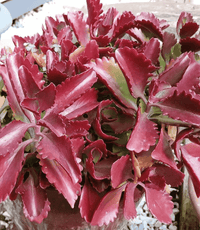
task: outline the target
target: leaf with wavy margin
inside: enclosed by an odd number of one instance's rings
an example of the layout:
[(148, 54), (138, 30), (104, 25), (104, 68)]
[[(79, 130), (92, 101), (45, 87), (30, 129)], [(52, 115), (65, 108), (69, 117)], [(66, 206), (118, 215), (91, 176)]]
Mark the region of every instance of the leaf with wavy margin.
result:
[(164, 115), (168, 115), (170, 117), (174, 119), (179, 120), (190, 123), (192, 125), (199, 126), (200, 122), (200, 113), (199, 109), (200, 105), (200, 101), (194, 98), (189, 94), (184, 93), (186, 92), (179, 93), (175, 90), (173, 95), (172, 95), (165, 99), (160, 102), (158, 102), (151, 105), (156, 106), (160, 108)]
[(153, 122), (148, 119), (147, 115), (149, 114), (145, 113), (147, 112), (141, 113), (141, 108), (139, 108), (137, 114), (137, 119), (136, 124), (133, 130), (126, 146), (127, 149), (131, 151), (134, 151), (138, 153), (142, 151), (148, 151), (150, 147), (151, 146), (153, 146), (156, 142), (157, 137), (158, 139), (158, 132), (156, 129), (156, 123)]
[(133, 174), (132, 171), (133, 167), (131, 159), (129, 155), (124, 156), (120, 157), (120, 159), (116, 160), (113, 164), (111, 168), (111, 180), (112, 186), (113, 188), (117, 188), (117, 187), (128, 179), (132, 179), (133, 178)]
[(102, 7), (102, 3), (101, 5), (100, 0), (87, 0), (87, 7), (88, 13), (87, 24), (91, 25), (95, 23), (99, 18), (100, 14), (103, 12)]
[(24, 156), (24, 150), (26, 146), (32, 142), (32, 139), (29, 140), (20, 144), (16, 143), (18, 144), (17, 148), (3, 156), (4, 155), (0, 155), (0, 166), (1, 164), (0, 171), (0, 202), (4, 201), (11, 193), (17, 181), (18, 176), (23, 166)]
[(187, 168), (192, 180), (197, 197), (200, 197), (200, 176), (199, 172), (200, 164), (200, 153), (199, 155), (200, 149), (200, 145), (198, 145), (194, 143), (190, 143), (186, 145), (181, 147), (182, 156), (183, 162)]
[(47, 178), (50, 183), (54, 185), (57, 190), (61, 193), (62, 193), (65, 198), (69, 203), (72, 208), (74, 208), (75, 203), (78, 198), (78, 194), (79, 196), (81, 192), (81, 187), (79, 183), (74, 183), (71, 178), (71, 177), (68, 173), (57, 161), (48, 159), (49, 158), (43, 159), (38, 156), (40, 159), (40, 165), (42, 166), (42, 170), (44, 174), (45, 173)]
[(169, 143), (169, 137), (164, 130), (164, 128), (162, 128), (160, 134), (159, 140), (156, 146), (151, 155), (153, 159), (157, 160), (164, 163), (165, 164), (169, 165), (169, 166), (174, 168), (177, 169), (176, 163), (174, 159), (174, 155), (173, 154), (172, 149)]
[(40, 155), (42, 159), (46, 159), (47, 158), (50, 160), (55, 160), (59, 165), (63, 167), (65, 171), (66, 171), (73, 182), (74, 183), (80, 182), (82, 180), (81, 173), (78, 163), (77, 163), (75, 158), (75, 154), (73, 151), (70, 139), (65, 136), (58, 137), (54, 134), (52, 133), (48, 133), (43, 135), (43, 138), (40, 142), (37, 148)]
[(96, 63), (92, 62), (91, 63), (86, 65), (87, 66), (93, 68), (102, 82), (103, 82), (118, 100), (127, 107), (132, 109), (137, 110), (136, 101), (132, 96), (130, 93), (126, 80), (121, 70), (116, 62), (115, 62), (114, 58), (106, 59), (108, 58), (104, 57), (101, 59), (96, 59)]
[(179, 42), (181, 46), (181, 52), (183, 53), (191, 51), (192, 52), (196, 52), (200, 51), (200, 40), (194, 37), (191, 38), (189, 37), (183, 39), (182, 40), (181, 38)]
[[(161, 222), (167, 223), (168, 224), (172, 222), (171, 215), (173, 212), (173, 207), (174, 205), (172, 201), (171, 202), (172, 197), (164, 190), (159, 190), (157, 189), (159, 188), (152, 183), (150, 185), (148, 184), (144, 184), (146, 185), (142, 187), (146, 190), (145, 191), (147, 205), (151, 213)], [(141, 184), (140, 184), (141, 186), (143, 185)]]
[(50, 203), (48, 200), (47, 195), (45, 190), (35, 183), (35, 179), (33, 174), (29, 170), (29, 177), (17, 188), (16, 192), (17, 192), (21, 195), (23, 204), (23, 210), (25, 215), (30, 221), (34, 221), (38, 223), (42, 223), (43, 219), (47, 217), (48, 213), (50, 210)]
[[(104, 224), (108, 225), (109, 223), (114, 221), (114, 220), (117, 216), (119, 205), (120, 200), (123, 190), (124, 192), (125, 186), (126, 185), (124, 185), (120, 187), (113, 190), (112, 190), (105, 195), (103, 197), (98, 205), (95, 210), (92, 217), (91, 224), (92, 225), (96, 225), (101, 226)], [(106, 216), (105, 214), (106, 212)]]
[(79, 11), (80, 12), (68, 12), (67, 17), (70, 24), (74, 32), (77, 39), (80, 43), (83, 46), (87, 46), (85, 45), (89, 42), (90, 38), (89, 28), (85, 21), (83, 12)]
[(150, 60), (146, 58), (144, 54), (142, 53), (138, 53), (138, 51), (137, 50), (133, 48), (131, 49), (127, 47), (123, 47), (125, 48), (120, 48), (116, 50), (115, 55), (118, 63), (126, 79), (128, 86), (133, 97), (137, 98), (139, 97), (143, 99), (143, 101), (147, 101), (144, 95), (144, 91), (146, 86), (148, 82), (148, 78), (152, 76), (153, 75), (152, 73), (155, 69)]
[(20, 143), (21, 143), (27, 129), (35, 125), (29, 123), (25, 123), (21, 121), (18, 121), (14, 120), (1, 129), (0, 130), (0, 144), (1, 148), (0, 152), (0, 156), (4, 156), (8, 153), (11, 153), (12, 155), (13, 150), (14, 152)]
[(176, 30), (177, 34), (182, 38), (190, 37), (198, 30), (199, 26), (195, 21), (194, 23), (193, 17), (190, 13), (186, 12), (182, 12), (179, 17), (178, 22), (177, 20)]

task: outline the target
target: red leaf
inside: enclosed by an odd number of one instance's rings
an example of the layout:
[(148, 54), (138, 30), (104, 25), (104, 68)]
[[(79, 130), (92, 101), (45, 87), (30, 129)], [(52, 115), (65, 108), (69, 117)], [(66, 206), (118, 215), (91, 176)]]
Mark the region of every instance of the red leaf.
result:
[(199, 27), (197, 23), (195, 23), (191, 14), (187, 12), (182, 12), (179, 17), (178, 22), (177, 20), (176, 30), (178, 35), (182, 38), (189, 37), (193, 35), (198, 29)]
[(47, 178), (50, 183), (54, 185), (59, 192), (62, 193), (65, 198), (73, 209), (75, 202), (77, 199), (81, 191), (81, 187), (79, 183), (74, 183), (71, 178), (71, 177), (68, 173), (57, 161), (46, 158), (47, 159), (40, 159), (40, 165), (42, 166), (42, 170), (44, 174), (45, 173)]
[(137, 119), (136, 124), (132, 132), (129, 140), (126, 147), (128, 150), (137, 152), (138, 153), (142, 151), (148, 151), (150, 147), (154, 145), (158, 137), (158, 133), (156, 129), (156, 124), (148, 119), (147, 115), (148, 115), (145, 111), (142, 115), (141, 110), (139, 107), (137, 114)]
[(137, 216), (137, 212), (135, 206), (135, 204), (134, 195), (137, 184), (135, 183), (129, 183), (126, 187), (125, 191), (125, 195), (124, 210), (124, 217), (129, 220), (129, 219), (133, 219)]
[(95, 211), (95, 210), (99, 203), (101, 198), (100, 197), (96, 190), (91, 186), (89, 182), (87, 177), (85, 177), (85, 183), (81, 192), (80, 200), (79, 205), (81, 215), (86, 221), (90, 223), (92, 220), (93, 215)]
[(196, 38), (192, 37), (193, 38), (188, 37), (183, 39), (182, 40), (181, 38), (179, 42), (181, 46), (181, 51), (182, 53), (189, 52), (189, 51), (196, 52), (200, 51), (200, 40)]
[(111, 135), (109, 135), (103, 132), (101, 128), (101, 110), (105, 107), (113, 103), (111, 102), (113, 101), (106, 100), (105, 101), (101, 101), (99, 104), (97, 112), (97, 115), (93, 123), (93, 126), (97, 135), (101, 137), (102, 139), (107, 140), (113, 141), (119, 139)]
[(159, 77), (159, 80), (164, 81), (170, 83), (171, 86), (175, 86), (181, 79), (182, 78), (184, 73), (188, 67), (191, 60), (190, 56), (186, 53), (184, 53), (176, 59), (172, 64), (172, 65), (165, 70)]
[[(195, 62), (190, 62), (190, 64), (186, 70), (181, 80), (177, 83), (177, 87), (179, 91), (179, 92), (184, 91), (188, 93), (191, 92), (191, 88), (193, 90), (195, 90), (195, 88), (199, 88), (199, 77), (197, 76), (200, 76), (200, 64), (198, 62), (194, 61)], [(195, 72), (195, 76), (194, 74)]]
[(194, 187), (197, 197), (200, 197), (200, 176), (198, 172), (199, 172), (200, 164), (200, 153), (199, 155), (200, 150), (200, 146), (196, 144), (192, 143), (190, 143), (186, 145), (181, 147), (182, 156), (183, 160), (183, 162), (186, 166), (191, 177)]
[(150, 40), (145, 47), (144, 52), (144, 54), (148, 60), (149, 58), (153, 64), (156, 65), (158, 64), (158, 60), (160, 53), (160, 45), (159, 40), (155, 38), (151, 38)]
[(101, 5), (100, 0), (87, 0), (87, 4), (88, 16), (87, 23), (90, 25), (94, 24), (98, 19), (100, 14), (103, 12), (102, 7), (102, 3)]
[(150, 170), (150, 175), (148, 176), (154, 175), (152, 176), (156, 175), (164, 178), (166, 183), (166, 184), (170, 184), (172, 187), (176, 187), (180, 186), (183, 182), (184, 176), (186, 175), (179, 170), (175, 168), (169, 167), (167, 165), (161, 164), (154, 164), (154, 165)]
[(92, 151), (88, 159), (86, 159), (86, 168), (92, 177), (97, 180), (110, 179), (111, 175), (111, 168), (112, 164), (116, 161), (117, 158), (115, 156), (107, 158), (102, 159), (100, 160), (95, 164), (94, 165), (95, 156), (94, 156), (91, 154), (95, 151)]
[(168, 115), (170, 117), (174, 119), (179, 120), (190, 123), (194, 125), (199, 126), (200, 122), (200, 110), (199, 112), (200, 101), (196, 99), (192, 98), (193, 97), (189, 94), (184, 93), (186, 92), (179, 93), (175, 90), (173, 95), (165, 99), (161, 102), (155, 103), (154, 105), (159, 107), (163, 113), (164, 115)]
[(82, 46), (86, 46), (90, 39), (89, 28), (84, 19), (84, 14), (80, 11), (78, 12), (68, 12), (68, 14), (67, 16), (71, 26), (74, 32), (77, 39)]
[(53, 107), (49, 110), (47, 114), (51, 111), (55, 113), (59, 113), (61, 112), (70, 105), (83, 94), (89, 89), (92, 87), (92, 86), (96, 81), (97, 80), (95, 72), (91, 69), (88, 70), (78, 75), (74, 76), (69, 79), (66, 79), (62, 84), (57, 86), (56, 89), (56, 95)]
[(35, 94), (39, 92), (40, 90), (40, 89), (34, 80), (33, 76), (32, 75), (32, 74), (27, 67), (23, 66), (19, 67), (18, 73), (21, 84), (25, 94), (25, 97), (32, 98), (36, 95)]
[(171, 48), (177, 43), (177, 39), (176, 39), (174, 34), (172, 33), (164, 32), (163, 37), (163, 41), (162, 52), (161, 50), (162, 54), (162, 56), (166, 61), (167, 59), (167, 58), (169, 55), (171, 51)]
[(174, 159), (174, 155), (173, 154), (172, 149), (169, 143), (169, 138), (164, 130), (164, 128), (162, 128), (161, 131), (158, 143), (153, 151), (151, 156), (156, 160), (157, 160), (164, 163), (165, 164), (169, 165), (169, 166), (174, 168), (177, 169), (176, 163)]
[[(172, 212), (173, 214), (173, 202), (171, 201), (172, 197), (164, 190), (165, 191), (159, 190), (158, 191), (156, 186), (148, 186), (148, 184), (147, 184), (144, 186), (147, 204), (147, 205), (152, 214), (161, 222), (167, 223), (168, 224), (172, 222), (171, 217)], [(153, 185), (152, 183), (151, 185)]]
[(97, 100), (97, 95), (98, 91), (97, 91), (93, 88), (91, 89), (90, 89), (72, 104), (72, 105), (67, 108), (62, 112), (58, 115), (61, 115), (62, 118), (67, 119), (73, 119), (83, 114), (88, 112), (97, 107), (99, 103)]
[(130, 12), (124, 11), (126, 12), (124, 12), (120, 15), (121, 16), (117, 18), (116, 23), (114, 26), (113, 35), (112, 34), (112, 39), (115, 39), (123, 36), (125, 32), (133, 27), (134, 23), (135, 16)]
[(133, 174), (132, 171), (133, 167), (131, 159), (129, 155), (125, 155), (127, 156), (123, 156), (119, 159), (113, 163), (111, 170), (111, 180), (112, 186), (113, 188), (117, 188), (117, 187), (128, 179), (133, 178)]
[(0, 145), (1, 147), (0, 156), (5, 156), (7, 153), (12, 154), (16, 149), (20, 143), (21, 143), (27, 129), (34, 125), (32, 125), (32, 124), (14, 120), (1, 129), (0, 130)]
[[(113, 190), (112, 190), (105, 195), (101, 200), (98, 206), (99, 207), (96, 207), (95, 211), (92, 217), (91, 224), (92, 225), (96, 225), (101, 226), (104, 224), (108, 225), (109, 223), (114, 221), (114, 217), (115, 219), (117, 216), (119, 205), (120, 200), (122, 192), (124, 191), (125, 185)], [(106, 212), (106, 216), (105, 214)]]
[(29, 141), (23, 142), (20, 144), (17, 143), (18, 146), (10, 152), (4, 155), (0, 155), (0, 166), (1, 164), (0, 171), (0, 202), (4, 201), (7, 197), (12, 191), (17, 181), (18, 176), (23, 166), (24, 156), (24, 150), (26, 146), (32, 142), (31, 138)]
[(89, 157), (90, 152), (94, 149), (96, 148), (97, 149), (101, 152), (102, 152), (102, 156), (105, 157), (107, 157), (107, 152), (108, 150), (106, 149), (106, 145), (102, 139), (98, 139), (98, 140), (92, 142), (84, 148), (83, 153), (84, 153), (88, 156), (86, 157)]
[(145, 86), (147, 85), (148, 79), (148, 78), (153, 75), (150, 73), (156, 69), (151, 65), (151, 61), (146, 58), (142, 53), (139, 54), (136, 49), (132, 48), (133, 49), (126, 47), (124, 48), (120, 48), (116, 50), (115, 54), (117, 61), (125, 76), (130, 90), (133, 97), (137, 98), (139, 97), (146, 101), (146, 97), (145, 99), (144, 94)]
[(24, 213), (27, 218), (31, 221), (36, 221), (34, 222), (40, 223), (44, 220), (43, 219), (47, 217), (48, 213), (50, 210), (50, 202), (48, 201), (46, 192), (40, 186), (35, 183), (35, 179), (31, 172), (30, 174), (29, 172), (29, 176), (23, 184), (18, 187), (16, 191), (21, 195), (24, 207), (23, 208)]
[(98, 75), (100, 79), (107, 87), (119, 101), (127, 107), (132, 109), (137, 110), (137, 107), (135, 103), (136, 102), (135, 100), (130, 93), (126, 80), (121, 70), (117, 64), (116, 64), (114, 59), (112, 58), (111, 57), (109, 61), (106, 57), (101, 58), (103, 59), (96, 59), (96, 63), (92, 62), (91, 63), (86, 65), (87, 66), (93, 68), (94, 70)]
[(160, 20), (157, 18), (156, 18), (154, 14), (150, 13), (142, 12), (140, 15), (135, 18), (135, 22), (138, 24), (137, 27), (140, 28), (146, 33), (150, 34), (151, 37), (154, 36), (158, 37), (161, 41), (163, 38), (163, 34), (162, 30), (168, 27), (169, 26), (166, 22), (165, 20)]
[(60, 165), (61, 165), (68, 174), (68, 175), (74, 183), (80, 182), (82, 180), (81, 173), (78, 163), (76, 162), (75, 153), (74, 153), (72, 148), (70, 139), (65, 136), (58, 137), (54, 134), (52, 133), (48, 133), (44, 135), (43, 134), (43, 139), (41, 140), (39, 144), (38, 149), (40, 156), (44, 159), (48, 158), (50, 160), (55, 160)]
[(77, 121), (72, 121), (74, 120), (65, 122), (65, 130), (66, 128), (65, 134), (66, 136), (72, 138), (73, 136), (73, 138), (85, 136), (89, 133), (88, 132), (89, 128), (91, 127), (88, 121), (89, 120)]

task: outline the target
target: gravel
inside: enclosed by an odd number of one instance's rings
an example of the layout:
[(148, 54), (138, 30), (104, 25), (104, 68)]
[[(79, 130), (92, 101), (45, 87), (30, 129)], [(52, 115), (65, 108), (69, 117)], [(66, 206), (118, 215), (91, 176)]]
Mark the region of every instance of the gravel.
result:
[[(13, 25), (3, 34), (1, 36), (0, 49), (5, 46), (14, 47), (11, 37), (14, 35), (25, 36), (30, 36), (36, 33), (42, 34), (42, 26), (44, 23), (46, 16), (50, 16), (55, 17), (55, 15), (60, 14), (66, 13), (70, 10), (81, 10), (85, 8), (85, 1), (81, 0), (65, 1), (59, 1), (53, 0), (40, 7), (26, 14), (15, 20)], [(133, 230), (178, 230), (178, 223), (179, 205), (178, 201), (179, 199), (178, 194), (178, 190), (172, 189), (173, 194), (174, 206), (172, 217), (172, 224), (167, 225), (160, 222), (152, 216), (148, 209), (147, 205), (145, 201), (145, 197), (141, 200), (140, 204), (137, 208), (137, 216), (126, 229)], [(0, 204), (0, 230), (13, 229), (13, 223), (8, 213), (3, 206), (3, 204)], [(147, 2), (153, 2), (156, 0), (100, 0), (104, 4), (112, 4), (138, 2), (142, 3)]]

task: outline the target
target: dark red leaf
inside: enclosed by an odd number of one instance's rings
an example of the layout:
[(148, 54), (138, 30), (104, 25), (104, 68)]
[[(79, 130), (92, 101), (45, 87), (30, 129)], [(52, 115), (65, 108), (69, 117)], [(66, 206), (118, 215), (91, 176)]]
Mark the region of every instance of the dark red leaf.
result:
[(200, 40), (196, 38), (192, 37), (193, 38), (188, 37), (183, 39), (182, 40), (181, 38), (179, 42), (181, 46), (181, 51), (182, 53), (189, 52), (189, 51), (196, 52), (200, 51)]
[(140, 15), (135, 18), (136, 24), (137, 22), (137, 27), (142, 29), (144, 33), (147, 33), (148, 37), (150, 34), (150, 37), (154, 36), (160, 39), (161, 41), (163, 38), (163, 34), (162, 30), (168, 27), (169, 26), (166, 22), (165, 20), (160, 20), (157, 18), (156, 18), (154, 14), (150, 13), (142, 12)]
[(67, 121), (65, 122), (65, 126), (66, 132), (65, 130), (65, 135), (67, 135), (67, 137), (73, 138), (85, 136), (89, 133), (88, 132), (89, 128), (91, 127), (88, 121), (87, 120), (79, 121), (74, 120), (76, 121), (71, 120), (73, 121)]

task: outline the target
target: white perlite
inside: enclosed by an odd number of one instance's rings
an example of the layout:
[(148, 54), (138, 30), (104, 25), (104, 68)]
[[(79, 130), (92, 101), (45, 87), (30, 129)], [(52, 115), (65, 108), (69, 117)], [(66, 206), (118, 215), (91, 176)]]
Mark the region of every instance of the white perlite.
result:
[[(59, 1), (53, 0), (50, 2), (45, 4), (37, 9), (37, 11), (32, 11), (23, 16), (16, 20), (14, 25), (7, 30), (1, 37), (0, 45), (0, 49), (5, 46), (14, 47), (11, 37), (14, 35), (18, 35), (22, 37), (29, 36), (33, 35), (37, 33), (42, 34), (42, 25), (44, 25), (45, 17), (47, 16), (51, 16), (55, 18), (55, 15), (66, 13), (70, 10), (76, 10), (76, 9), (80, 10), (84, 6), (86, 1), (82, 0), (64, 1)], [(148, 209), (147, 205), (145, 201), (145, 197), (144, 196), (140, 203), (140, 204), (137, 208), (137, 217), (133, 220), (128, 223), (130, 223), (127, 229), (136, 230), (177, 230), (177, 223), (175, 220), (175, 215), (179, 213), (179, 204), (175, 201), (172, 217), (172, 224), (166, 225), (160, 222), (152, 216)], [(9, 215), (6, 211), (2, 211), (0, 206), (0, 215), (5, 216), (4, 220), (0, 220), (0, 228), (5, 227), (11, 229), (13, 221), (9, 220)], [(101, 3), (106, 4), (120, 3), (130, 2), (128, 3), (135, 2), (152, 2), (155, 0), (101, 0)]]

